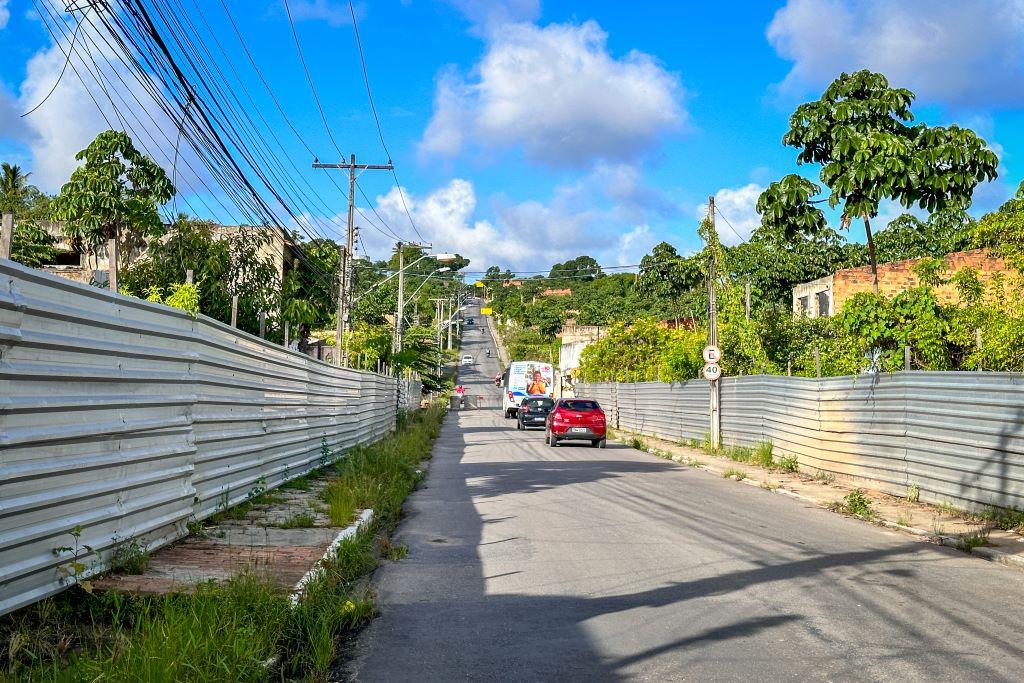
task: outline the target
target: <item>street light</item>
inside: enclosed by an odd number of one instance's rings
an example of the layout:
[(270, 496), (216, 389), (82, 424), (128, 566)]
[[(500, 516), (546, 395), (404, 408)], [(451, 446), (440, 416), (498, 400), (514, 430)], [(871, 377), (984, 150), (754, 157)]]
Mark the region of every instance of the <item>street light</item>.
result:
[(441, 267), (427, 275), (423, 282), (413, 293), (409, 299), (411, 301), (415, 299), (417, 295), (430, 278), (434, 275), (449, 271), (452, 269), (449, 267)]

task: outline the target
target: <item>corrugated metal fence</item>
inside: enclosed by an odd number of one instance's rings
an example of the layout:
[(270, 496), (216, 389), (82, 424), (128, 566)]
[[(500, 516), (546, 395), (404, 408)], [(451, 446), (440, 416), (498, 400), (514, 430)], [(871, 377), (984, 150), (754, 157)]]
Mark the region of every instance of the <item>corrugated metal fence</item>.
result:
[[(794, 456), (804, 466), (862, 480), (874, 489), (905, 496), (909, 485), (918, 485), (922, 501), (948, 501), (974, 510), (989, 505), (1024, 508), (1024, 375), (1013, 373), (944, 372), (903, 372), (899, 373), (821, 379), (773, 376), (732, 377), (721, 380), (722, 443), (749, 446), (770, 441), (778, 457)], [(702, 440), (709, 430), (709, 383), (696, 380), (679, 384), (648, 383), (579, 385), (577, 394), (595, 397), (606, 408), (612, 426), (678, 442)]]
[(387, 376), (333, 367), (204, 317), (193, 318), (182, 311), (62, 280), (7, 261), (0, 261), (0, 615), (61, 590), (60, 568), (68, 564), (71, 554), (54, 549), (77, 544), (69, 532), (81, 526), (81, 542), (98, 552), (84, 561), (97, 572), (118, 544), (134, 540), (150, 549), (184, 536), (189, 519), (201, 519), (247, 498), (256, 489), (272, 488), (321, 464), (324, 455), (380, 438), (394, 428), (401, 384), (407, 405), (419, 404), (418, 382), (405, 383)]

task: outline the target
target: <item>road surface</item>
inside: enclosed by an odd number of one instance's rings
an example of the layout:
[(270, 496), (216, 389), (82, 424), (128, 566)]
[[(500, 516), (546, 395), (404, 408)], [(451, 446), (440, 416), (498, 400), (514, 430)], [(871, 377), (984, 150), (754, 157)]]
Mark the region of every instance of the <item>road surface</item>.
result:
[[(542, 432), (519, 433), (499, 409), (451, 412), (438, 439), (426, 481), (406, 502), (407, 515), (395, 535), (409, 547), (408, 558), (381, 567), (374, 579), (382, 614), (359, 636), (354, 657), (339, 669), (339, 678), (363, 681), (826, 680), (1020, 680), (1024, 673), (1020, 634), (1024, 631), (1024, 574), (764, 491), (610, 443), (604, 451), (581, 445), (545, 446)], [(470, 331), (462, 348), (482, 361), (461, 373), (469, 392), (494, 397), (498, 390), (487, 382), (498, 370), (497, 361), (483, 358), (490, 338)]]

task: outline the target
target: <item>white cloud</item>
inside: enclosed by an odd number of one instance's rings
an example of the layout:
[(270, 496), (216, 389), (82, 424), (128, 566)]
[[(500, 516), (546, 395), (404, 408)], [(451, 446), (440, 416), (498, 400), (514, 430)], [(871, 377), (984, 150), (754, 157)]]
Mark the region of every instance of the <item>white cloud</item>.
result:
[[(765, 188), (753, 182), (738, 188), (722, 188), (715, 194), (716, 216), (716, 226), (720, 241), (725, 245), (734, 246), (749, 239), (754, 230), (760, 225), (761, 219), (756, 210), (756, 201)], [(706, 202), (695, 211), (695, 218), (702, 220), (706, 217), (708, 208)]]
[(775, 14), (766, 35), (780, 56), (794, 63), (780, 87), (783, 93), (798, 97), (829, 84), (840, 72), (867, 68), (884, 73), (895, 86), (910, 88), (926, 101), (962, 107), (1019, 106), (1024, 100), (1024, 4), (1018, 0), (907, 0), (898, 3), (887, 0), (791, 0)]
[(10, 11), (8, 6), (9, 4), (8, 0), (0, 0), (0, 29), (4, 29), (7, 25), (10, 18)]
[(682, 128), (687, 117), (682, 105), (683, 89), (677, 76), (665, 70), (652, 56), (634, 50), (617, 60), (607, 50), (607, 35), (595, 21), (579, 24), (553, 24), (543, 27), (525, 23), (504, 24), (488, 34), (486, 53), (467, 78), (450, 69), (442, 72), (438, 80), (434, 114), (421, 141), (421, 152), (452, 157), (471, 143), (486, 151), (520, 147), (529, 159), (553, 166), (565, 167), (584, 165), (598, 159), (617, 160), (633, 159), (656, 146), (664, 134)]
[(509, 23), (528, 22), (536, 21), (540, 14), (540, 0), (448, 0), (449, 3), (465, 15), (473, 23), (475, 32), (485, 34)]
[[(19, 113), (43, 104), (21, 120), (23, 127), (13, 130), (1, 128), (4, 136), (26, 145), (32, 157), (32, 181), (48, 193), (58, 191), (78, 165), (75, 155), (92, 141), (98, 133), (108, 129), (107, 119), (116, 129), (122, 126), (104, 91), (96, 86), (91, 72), (98, 68), (104, 76), (106, 90), (117, 105), (117, 111), (125, 119), (136, 146), (150, 156), (171, 175), (177, 128), (154, 102), (150, 94), (121, 64), (92, 27), (86, 25), (81, 28), (72, 62), (64, 72), (66, 45), (52, 45), (39, 51), (29, 59), (17, 102)], [(195, 174), (187, 169), (190, 164), (209, 184), (209, 174), (183, 141), (179, 150), (177, 179), (182, 187), (188, 185), (200, 188)], [(91, 59), (84, 64), (83, 46), (89, 46)], [(0, 95), (0, 123), (3, 118), (3, 99)], [(92, 88), (83, 87), (79, 73)], [(97, 108), (97, 103), (105, 110), (106, 120)], [(128, 87), (113, 73), (116, 68)]]
[[(297, 21), (314, 20), (325, 21), (329, 26), (336, 27), (351, 24), (351, 14), (347, 2), (327, 0), (291, 0), (290, 7), (293, 18)], [(356, 9), (358, 19), (362, 19), (362, 7), (357, 4)]]
[[(406, 202), (422, 235), (439, 250), (459, 252), (472, 260), (471, 270), (481, 270), (495, 263), (524, 271), (544, 270), (554, 263), (587, 253), (603, 264), (623, 265), (636, 263), (658, 241), (647, 223), (636, 219), (664, 214), (625, 205), (602, 193), (602, 173), (596, 172), (577, 182), (557, 187), (548, 203), (532, 200), (512, 202), (501, 196), (492, 199), (493, 220), (478, 220), (478, 199), (472, 183), (464, 179), (455, 179), (422, 197), (406, 195)], [(412, 233), (396, 187), (386, 194), (376, 198), (376, 211), (399, 233)], [(392, 247), (384, 235), (363, 226), (362, 237), (373, 255), (378, 257)], [(370, 219), (374, 215), (364, 208), (363, 213)]]

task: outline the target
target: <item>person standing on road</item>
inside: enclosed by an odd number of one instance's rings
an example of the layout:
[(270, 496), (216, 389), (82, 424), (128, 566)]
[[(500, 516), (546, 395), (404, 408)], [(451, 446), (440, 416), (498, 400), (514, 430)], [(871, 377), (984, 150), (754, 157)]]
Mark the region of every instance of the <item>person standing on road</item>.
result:
[(465, 393), (465, 389), (463, 385), (458, 385), (455, 390), (456, 394), (459, 399), (459, 403), (460, 409), (464, 404)]

